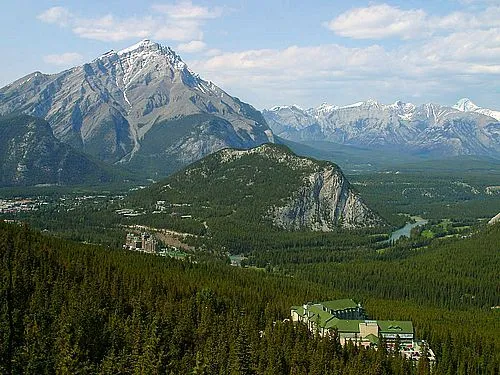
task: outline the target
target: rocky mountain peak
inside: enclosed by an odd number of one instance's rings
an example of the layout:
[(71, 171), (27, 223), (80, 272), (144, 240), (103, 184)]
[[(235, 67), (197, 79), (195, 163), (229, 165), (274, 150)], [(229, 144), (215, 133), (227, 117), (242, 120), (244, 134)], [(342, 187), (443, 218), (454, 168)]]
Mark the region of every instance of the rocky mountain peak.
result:
[(320, 113), (327, 114), (337, 109), (338, 109), (338, 107), (334, 105), (329, 104), (325, 102), (320, 105), (320, 106), (316, 108), (316, 112)]
[(133, 164), (142, 170), (146, 164), (152, 173), (166, 174), (217, 150), (227, 147), (248, 148), (273, 140), (273, 135), (262, 115), (251, 106), (231, 96), (211, 82), (206, 81), (190, 70), (180, 57), (169, 47), (147, 39), (119, 51), (111, 50), (90, 62), (53, 75), (31, 74), (0, 90), (0, 114), (19, 112), (42, 118), (50, 122), (55, 137), (103, 161)]
[(110, 59), (123, 65), (131, 66), (139, 64), (143, 67), (148, 64), (152, 65), (160, 60), (165, 60), (173, 67), (180, 71), (187, 69), (187, 65), (182, 60), (180, 56), (173, 50), (171, 48), (152, 41), (148, 39), (145, 39), (131, 46), (116, 52), (115, 50), (111, 50), (105, 53), (95, 60), (106, 60)]
[(312, 170), (321, 163), (308, 158), (299, 156), (290, 151), (286, 146), (269, 143), (266, 143), (254, 148), (242, 150), (228, 148), (223, 150), (218, 153), (220, 163), (225, 163), (232, 162), (239, 159), (247, 157), (249, 155), (255, 155), (261, 158), (269, 160), (274, 163), (283, 165), (292, 170), (300, 170), (308, 168)]
[(131, 46), (121, 50), (117, 53), (120, 55), (140, 50), (157, 50), (161, 49), (162, 46), (158, 43), (152, 41), (148, 39), (144, 39), (139, 42)]
[(480, 107), (478, 106), (472, 102), (469, 98), (463, 98), (459, 100), (458, 101), (453, 107), (454, 108), (464, 112), (469, 111), (474, 111)]
[(497, 121), (500, 121), (500, 111), (484, 108), (481, 107), (472, 102), (469, 98), (462, 98), (452, 107), (458, 111), (465, 112), (472, 112), (479, 113), (494, 119)]
[(379, 106), (379, 104), (377, 100), (373, 99), (369, 98), (371, 99), (368, 99), (365, 103), (365, 105), (370, 106)]

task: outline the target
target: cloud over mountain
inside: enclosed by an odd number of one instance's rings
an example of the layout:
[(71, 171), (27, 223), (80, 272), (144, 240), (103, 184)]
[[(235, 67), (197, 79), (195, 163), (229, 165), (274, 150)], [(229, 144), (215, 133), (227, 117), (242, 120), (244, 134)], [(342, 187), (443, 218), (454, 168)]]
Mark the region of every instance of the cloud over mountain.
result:
[(160, 40), (185, 41), (199, 40), (203, 38), (202, 28), (204, 21), (220, 17), (223, 9), (195, 5), (190, 1), (181, 1), (170, 4), (154, 4), (146, 15), (139, 17), (119, 17), (111, 13), (95, 17), (86, 17), (73, 13), (69, 8), (58, 6), (52, 7), (39, 14), (37, 18), (43, 22), (57, 25), (63, 28), (70, 28), (73, 33), (82, 38), (104, 41), (118, 41), (151, 37)]
[[(304, 5), (291, 7), (275, 2), (252, 2), (236, 5), (226, 0), (201, 3), (195, 0), (159, 3), (121, 12), (109, 6), (89, 8), (86, 12), (75, 7), (53, 6), (38, 14), (38, 19), (44, 23), (58, 26), (79, 39), (88, 39), (107, 42), (149, 38), (167, 42), (181, 52), (188, 54), (188, 62), (201, 74), (212, 77), (227, 89), (263, 108), (278, 103), (298, 102), (312, 107), (325, 100), (346, 104), (362, 97), (375, 97), (388, 101), (396, 97), (411, 101), (431, 101), (450, 104), (459, 96), (471, 96), (493, 107), (500, 93), (496, 84), (500, 70), (500, 7), (497, 0), (461, 0), (446, 2), (358, 2), (356, 6), (321, 4), (315, 8)], [(39, 56), (59, 55), (62, 51), (47, 51)], [(86, 51), (80, 51), (85, 56), (93, 56)]]

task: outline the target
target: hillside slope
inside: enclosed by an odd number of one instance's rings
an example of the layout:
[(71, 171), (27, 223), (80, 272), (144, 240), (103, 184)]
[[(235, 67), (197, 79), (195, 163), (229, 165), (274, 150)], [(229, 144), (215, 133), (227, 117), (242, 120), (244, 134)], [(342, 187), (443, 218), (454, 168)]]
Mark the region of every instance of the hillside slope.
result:
[(290, 230), (332, 231), (336, 228), (363, 228), (381, 225), (383, 221), (380, 217), (367, 207), (361, 198), (352, 188), (340, 169), (334, 164), (297, 156), (285, 147), (272, 144), (267, 144), (248, 150), (224, 149), (191, 165), (184, 170), (142, 191), (132, 198), (138, 203), (153, 205), (158, 201), (163, 201), (171, 208), (165, 212), (171, 215), (189, 215), (209, 222), (215, 218), (250, 224), (256, 224)]
[(0, 186), (23, 186), (41, 184), (76, 184), (110, 182), (116, 177), (115, 173), (98, 162), (92, 160), (82, 153), (59, 141), (54, 136), (50, 126), (45, 120), (25, 115), (13, 116), (0, 117)]

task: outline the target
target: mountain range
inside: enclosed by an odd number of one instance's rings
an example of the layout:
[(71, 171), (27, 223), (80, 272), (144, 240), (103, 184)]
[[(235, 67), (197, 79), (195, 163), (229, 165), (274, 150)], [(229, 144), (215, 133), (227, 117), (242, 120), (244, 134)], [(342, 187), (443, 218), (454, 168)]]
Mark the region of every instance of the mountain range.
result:
[(144, 40), (131, 47), (117, 52), (109, 51), (91, 62), (51, 75), (35, 72), (0, 89), (0, 114), (20, 112), (45, 119), (50, 123), (54, 134), (58, 139), (94, 157), (107, 162), (129, 164), (138, 170), (155, 175), (165, 175), (208, 154), (226, 147), (246, 148), (273, 141), (273, 135), (259, 111), (231, 96), (211, 82), (202, 79), (190, 69), (172, 49), (148, 40)]
[(416, 105), (399, 101), (389, 105), (385, 105), (373, 100), (342, 106), (323, 104), (316, 108), (303, 109), (296, 105), (286, 106), (277, 106), (263, 112), (264, 117), (275, 134), (282, 138), (296, 142), (319, 141), (327, 141), (343, 145), (358, 146), (367, 146), (386, 150), (393, 149), (418, 154), (427, 154), (436, 156), (477, 155), (500, 156), (500, 112), (478, 107), (468, 99), (461, 99), (453, 108), (434, 104)]
[[(376, 150), (377, 154), (396, 151), (402, 154), (442, 156), (467, 155), (484, 155), (496, 157), (500, 156), (500, 112), (479, 107), (467, 99), (462, 99), (453, 107), (432, 104), (416, 105), (399, 101), (388, 106), (372, 100), (341, 107), (327, 104), (305, 110), (297, 106), (279, 106), (260, 112), (193, 72), (172, 49), (149, 40), (144, 40), (126, 49), (107, 52), (88, 63), (54, 74), (32, 73), (0, 89), (0, 115), (25, 114), (45, 120), (50, 126), (52, 135), (58, 142), (91, 159), (126, 167), (139, 176), (157, 179), (170, 174), (208, 155), (225, 148), (248, 149), (264, 144), (284, 141), (304, 143), (321, 141), (320, 150), (289, 143), (294, 150), (305, 150), (305, 154), (332, 159), (331, 155), (345, 155), (353, 169)], [(14, 169), (4, 171), (5, 175), (16, 176), (17, 165), (0, 161)], [(27, 170), (22, 180), (42, 184), (39, 178), (31, 179)], [(27, 131), (25, 137), (34, 141), (33, 149), (37, 148), (35, 138), (28, 137), (29, 127), (21, 126), (19, 131)], [(46, 152), (40, 154), (46, 158), (52, 157)], [(58, 159), (58, 153), (52, 160)]]

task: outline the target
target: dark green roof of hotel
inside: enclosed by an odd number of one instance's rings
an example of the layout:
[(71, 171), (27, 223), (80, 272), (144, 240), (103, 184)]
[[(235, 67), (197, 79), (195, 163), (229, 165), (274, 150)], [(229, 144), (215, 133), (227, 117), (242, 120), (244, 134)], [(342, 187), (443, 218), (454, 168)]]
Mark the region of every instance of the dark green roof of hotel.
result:
[(394, 334), (403, 333), (413, 333), (413, 325), (411, 321), (379, 321), (377, 322), (380, 328), (380, 332), (385, 333), (396, 333)]
[(343, 299), (339, 300), (326, 301), (318, 303), (333, 311), (341, 310), (358, 307), (358, 303), (357, 305), (352, 299)]
[[(309, 320), (320, 323), (319, 324), (320, 327), (324, 327), (327, 322), (333, 318), (331, 314), (323, 310), (320, 306), (314, 305), (309, 305), (308, 308), (309, 316)], [(318, 322), (318, 318), (319, 318), (319, 322)]]
[(337, 329), (339, 333), (340, 332), (349, 333), (359, 333), (359, 324), (364, 322), (364, 320), (347, 320), (335, 318), (333, 318), (327, 322), (322, 328), (329, 329)]
[[(334, 318), (327, 320), (325, 325), (324, 321), (324, 317), (321, 318), (320, 325), (321, 327), (327, 329), (336, 329), (340, 332), (351, 333), (360, 333), (359, 324), (367, 322), (364, 320), (350, 320)], [(376, 322), (380, 329), (380, 333), (409, 334), (413, 333), (413, 325), (411, 321), (386, 321), (378, 320)], [(331, 316), (330, 313), (326, 315)]]
[[(359, 324), (367, 322), (364, 320), (350, 320), (337, 318), (328, 312), (323, 310), (323, 306), (330, 310), (336, 311), (346, 309), (359, 307), (352, 299), (343, 299), (339, 300), (328, 301), (312, 304), (308, 304), (307, 308), (308, 312), (308, 320), (315, 323), (319, 323), (319, 327), (326, 329), (336, 329), (340, 332), (345, 333), (360, 333)], [(389, 334), (413, 334), (413, 325), (411, 321), (386, 321), (378, 320), (377, 323), (379, 327), (380, 333)], [(305, 311), (304, 306), (292, 306), (290, 310), (296, 311), (298, 315), (303, 316), (305, 315)]]

